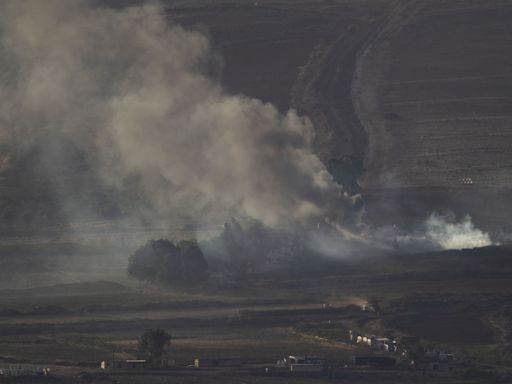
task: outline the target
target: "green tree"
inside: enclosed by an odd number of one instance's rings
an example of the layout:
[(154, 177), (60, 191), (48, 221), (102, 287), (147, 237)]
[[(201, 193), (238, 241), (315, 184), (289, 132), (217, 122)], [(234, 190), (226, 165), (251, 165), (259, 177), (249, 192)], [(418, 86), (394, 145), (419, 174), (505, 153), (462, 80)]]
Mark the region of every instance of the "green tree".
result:
[(139, 340), (138, 345), (139, 354), (151, 363), (157, 363), (161, 362), (165, 347), (170, 346), (171, 337), (172, 336), (162, 329), (159, 328), (155, 329), (150, 329), (146, 331), (142, 335)]

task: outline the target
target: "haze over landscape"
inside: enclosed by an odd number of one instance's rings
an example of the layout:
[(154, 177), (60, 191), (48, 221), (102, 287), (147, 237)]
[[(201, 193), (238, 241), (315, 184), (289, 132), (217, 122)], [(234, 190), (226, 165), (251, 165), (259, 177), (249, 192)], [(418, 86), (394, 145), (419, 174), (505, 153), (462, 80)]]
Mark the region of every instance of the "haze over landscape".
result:
[[(70, 382), (142, 382), (147, 375), (152, 382), (219, 382), (303, 382), (346, 381), (499, 382), (510, 380), (511, 291), (512, 103), (512, 5), (503, 0), (467, 0), (187, 1), (3, 0), (0, 4), (0, 349), (1, 381), (9, 382), (14, 364), (31, 373), (44, 366), (55, 372), (43, 379)], [(164, 355), (173, 364), (160, 366), (141, 350), (140, 334), (158, 327), (173, 335)], [(228, 360), (236, 357), (242, 367), (215, 371), (187, 368), (193, 358)], [(323, 370), (296, 376), (286, 359), (274, 366), (275, 361), (296, 354), (320, 358), (292, 363)], [(145, 358), (152, 368), (116, 371), (109, 363)], [(374, 339), (388, 339), (386, 353), (372, 341), (362, 347), (354, 333)], [(106, 369), (98, 370), (101, 359), (107, 361)], [(393, 360), (393, 370), (381, 365)]]

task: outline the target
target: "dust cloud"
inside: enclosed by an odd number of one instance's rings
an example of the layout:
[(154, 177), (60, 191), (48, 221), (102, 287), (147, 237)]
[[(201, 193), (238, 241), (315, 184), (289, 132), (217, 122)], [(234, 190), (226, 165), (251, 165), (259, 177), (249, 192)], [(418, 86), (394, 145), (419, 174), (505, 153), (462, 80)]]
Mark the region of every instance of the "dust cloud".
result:
[[(310, 121), (292, 110), (281, 115), (273, 105), (241, 95), (227, 95), (216, 79), (204, 75), (216, 56), (205, 35), (170, 24), (162, 5), (156, 2), (114, 10), (82, 0), (7, 0), (0, 3), (0, 74), (0, 140), (8, 155), (42, 141), (42, 156), (51, 179), (59, 179), (55, 174), (69, 159), (63, 145), (77, 147), (100, 182), (112, 189), (122, 191), (127, 188), (127, 180), (136, 180), (137, 193), (151, 202), (152, 215), (166, 218), (180, 211), (195, 223), (213, 212), (225, 217), (235, 214), (252, 218), (270, 226), (301, 224), (328, 216), (342, 220), (344, 210), (352, 204), (311, 149), (313, 130)], [(124, 210), (128, 216), (146, 209), (133, 201)], [(71, 204), (67, 211), (71, 216), (79, 209)]]

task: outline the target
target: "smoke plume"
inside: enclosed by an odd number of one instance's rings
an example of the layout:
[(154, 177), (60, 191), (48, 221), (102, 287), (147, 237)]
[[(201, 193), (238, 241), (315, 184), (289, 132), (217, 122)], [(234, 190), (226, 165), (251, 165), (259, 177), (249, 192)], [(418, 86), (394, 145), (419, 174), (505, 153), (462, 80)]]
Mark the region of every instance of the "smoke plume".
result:
[(390, 248), (400, 252), (417, 252), (443, 250), (464, 249), (483, 247), (491, 245), (498, 245), (491, 238), (489, 234), (476, 227), (469, 215), (466, 215), (459, 220), (453, 213), (449, 212), (444, 214), (432, 213), (424, 222), (417, 226), (404, 229), (397, 226), (389, 227), (389, 226), (376, 229), (369, 237), (374, 244), (380, 244), (381, 248)]
[[(310, 121), (291, 111), (282, 116), (273, 105), (241, 95), (227, 95), (216, 80), (204, 75), (215, 56), (207, 37), (168, 23), (163, 6), (153, 3), (117, 9), (105, 8), (84, 0), (5, 0), (0, 3), (0, 139), (4, 147), (14, 152), (29, 148), (34, 142), (59, 143), (77, 147), (101, 182), (114, 190), (124, 191), (128, 180), (136, 180), (139, 197), (149, 199), (155, 213), (168, 218), (180, 210), (196, 221), (212, 212), (237, 212), (271, 226), (306, 222), (335, 214), (337, 220), (351, 203), (311, 150), (313, 131)], [(65, 150), (45, 143), (43, 152), (49, 174), (68, 160)], [(128, 207), (129, 213), (138, 210), (136, 204)]]
[[(468, 216), (458, 223), (454, 218), (432, 215), (422, 228), (396, 235), (392, 229), (382, 228), (364, 239), (352, 236), (345, 229), (348, 221), (357, 221), (352, 208), (359, 203), (346, 195), (311, 149), (313, 129), (309, 120), (293, 111), (281, 115), (273, 105), (241, 95), (228, 95), (217, 80), (207, 75), (215, 64), (216, 53), (205, 36), (169, 23), (163, 5), (154, 2), (119, 9), (107, 8), (86, 0), (3, 0), (0, 6), (0, 171), (9, 169), (12, 159), (36, 145), (40, 148), (36, 162), (47, 180), (51, 180), (61, 202), (72, 221), (85, 207), (78, 195), (85, 194), (87, 184), (103, 192), (92, 196), (95, 201), (114, 191), (114, 201), (126, 217), (145, 216), (165, 223), (180, 215), (195, 224), (203, 224), (213, 216), (219, 225), (232, 216), (246, 217), (270, 227), (292, 227), (306, 223), (326, 223), (337, 231), (314, 231), (309, 237), (310, 247), (333, 256), (353, 252), (345, 240), (363, 243), (367, 241), (387, 247), (391, 239), (403, 249), (441, 248), (445, 249), (478, 247), (492, 244), (489, 235), (475, 228)], [(70, 185), (69, 173), (79, 173), (83, 184), (76, 186)], [(68, 169), (70, 163), (88, 170)], [(106, 204), (98, 204), (95, 210), (105, 210)]]
[(475, 227), (469, 215), (464, 216), (461, 221), (456, 221), (452, 215), (444, 216), (436, 214), (432, 214), (426, 222), (427, 237), (433, 242), (438, 245), (443, 249), (455, 249), (474, 248), (488, 246), (493, 244), (488, 233), (486, 233)]

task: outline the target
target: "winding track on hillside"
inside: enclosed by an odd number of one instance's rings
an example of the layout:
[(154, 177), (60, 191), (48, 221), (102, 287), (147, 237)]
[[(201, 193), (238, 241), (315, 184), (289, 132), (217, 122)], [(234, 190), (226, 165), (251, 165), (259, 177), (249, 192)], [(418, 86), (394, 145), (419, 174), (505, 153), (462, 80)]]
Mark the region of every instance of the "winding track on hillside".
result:
[(413, 17), (420, 5), (418, 0), (409, 1), (405, 0), (398, 3), (396, 7), (381, 26), (366, 43), (359, 53), (356, 62), (354, 74), (351, 86), (351, 95), (354, 109), (361, 125), (366, 132), (368, 139), (365, 155), (365, 163), (367, 167), (371, 166), (377, 161), (376, 156), (375, 142), (379, 142), (384, 140), (381, 129), (376, 124), (376, 120), (379, 118), (377, 114), (379, 110), (379, 101), (374, 84), (385, 81), (382, 73), (368, 68), (373, 65), (374, 61), (381, 61), (382, 57), (375, 57), (376, 47), (381, 46), (389, 35), (402, 27), (409, 17)]
[(316, 136), (315, 150), (324, 161), (334, 157), (351, 156), (357, 158), (363, 158), (367, 141), (366, 133), (360, 124), (352, 104), (350, 92), (350, 84), (358, 51), (372, 32), (371, 26), (354, 23), (348, 27), (334, 42), (319, 44), (311, 53), (308, 61), (301, 69), (291, 95), (291, 105), (310, 118), (315, 126)]

